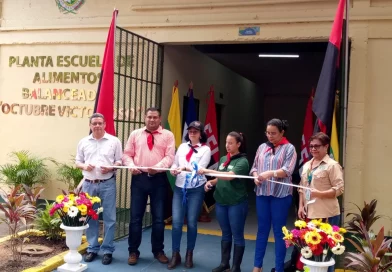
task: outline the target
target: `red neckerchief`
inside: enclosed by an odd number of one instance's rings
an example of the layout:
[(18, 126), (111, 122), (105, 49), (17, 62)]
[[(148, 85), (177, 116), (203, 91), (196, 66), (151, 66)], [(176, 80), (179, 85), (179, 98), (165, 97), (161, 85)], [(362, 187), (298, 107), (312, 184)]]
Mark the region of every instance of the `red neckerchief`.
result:
[[(189, 163), (191, 157), (194, 152), (197, 153), (199, 152), (195, 149), (198, 147), (199, 147), (199, 145), (198, 144), (193, 146), (192, 145), (191, 143), (188, 143), (188, 145), (190, 148), (190, 149), (187, 155), (186, 154), (186, 159)], [(200, 146), (202, 146), (206, 144), (201, 144)]]
[(267, 142), (268, 147), (265, 152), (266, 153), (271, 150), (272, 150), (274, 154), (275, 148), (279, 146), (280, 145), (289, 144), (289, 141), (285, 138), (287, 137), (282, 137), (281, 141), (275, 145), (274, 146), (271, 142)]
[(146, 129), (145, 130), (148, 134), (147, 139), (147, 143), (149, 150), (152, 150), (154, 143), (154, 139), (153, 134), (157, 134), (158, 132), (157, 130), (152, 132)]
[(223, 167), (226, 167), (228, 164), (229, 166), (229, 164), (231, 160), (231, 154), (229, 153), (227, 153), (227, 160), (223, 163)]

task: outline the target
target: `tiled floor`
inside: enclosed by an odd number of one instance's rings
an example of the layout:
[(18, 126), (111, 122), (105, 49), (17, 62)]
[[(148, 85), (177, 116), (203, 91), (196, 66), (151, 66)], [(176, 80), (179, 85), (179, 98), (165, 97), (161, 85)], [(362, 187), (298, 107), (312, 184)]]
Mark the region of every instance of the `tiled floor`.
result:
[[(133, 266), (127, 265), (128, 252), (127, 248), (128, 246), (126, 238), (116, 242), (116, 250), (113, 255), (113, 260), (112, 264), (105, 266), (101, 264), (101, 254), (94, 262), (88, 263), (88, 271), (114, 271), (118, 272), (127, 271), (127, 272), (138, 271), (152, 272), (159, 271), (167, 271), (166, 265), (161, 264), (154, 259), (151, 250), (150, 238), (151, 230), (147, 229), (143, 234), (142, 244), (140, 248), (141, 254), (138, 265)], [(196, 248), (194, 252), (194, 259), (195, 267), (187, 270), (182, 264), (172, 271), (181, 271), (204, 272), (210, 271), (220, 263), (220, 237), (218, 236), (199, 234), (197, 240)], [(245, 252), (242, 265), (242, 271), (252, 271), (255, 245), (255, 241), (247, 240)], [(269, 243), (266, 251), (264, 270), (269, 272), (274, 265), (274, 243)], [(169, 258), (171, 255), (171, 231), (166, 229), (165, 234), (166, 247), (165, 252)], [(182, 257), (185, 255), (186, 241), (186, 235), (184, 235), (182, 241), (182, 249), (181, 253)], [(288, 259), (292, 251), (288, 251), (286, 257)]]

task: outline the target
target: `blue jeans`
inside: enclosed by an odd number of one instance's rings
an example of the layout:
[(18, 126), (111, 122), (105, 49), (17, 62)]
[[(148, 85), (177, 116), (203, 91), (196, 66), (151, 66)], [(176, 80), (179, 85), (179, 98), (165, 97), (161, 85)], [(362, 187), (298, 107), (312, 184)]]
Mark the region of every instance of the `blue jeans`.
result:
[[(328, 219), (328, 223), (333, 226), (333, 225), (340, 226), (340, 221), (341, 215), (335, 215), (337, 216), (329, 217)], [(334, 266), (330, 266), (329, 268), (328, 266), (328, 272), (334, 272), (335, 270), (334, 271)]]
[(254, 266), (260, 268), (263, 266), (263, 259), (265, 255), (271, 224), (272, 223), (275, 242), (275, 268), (276, 272), (284, 272), (284, 263), (286, 252), (286, 247), (283, 238), (282, 227), (285, 226), (287, 220), (289, 209), (292, 203), (292, 196), (291, 195), (281, 198), (270, 196), (256, 196), (256, 203), (258, 223), (258, 228), (255, 253)]
[(172, 227), (172, 248), (173, 252), (179, 252), (182, 235), (182, 229), (184, 222), (184, 218), (186, 214), (187, 222), (187, 250), (193, 250), (195, 246), (197, 234), (197, 223), (198, 217), (200, 213), (204, 198), (205, 193), (204, 186), (200, 186), (196, 188), (187, 189), (187, 202), (184, 207), (182, 202), (183, 196), (182, 188), (175, 186), (173, 196), (172, 214), (173, 218)]
[[(92, 183), (85, 181), (82, 186), (82, 191), (87, 193), (91, 196), (98, 196), (101, 200), (101, 204), (103, 208), (104, 237), (101, 246), (98, 242), (99, 232), (99, 221), (90, 219), (89, 223), (89, 227), (86, 231), (87, 240), (89, 244), (86, 252), (91, 252), (98, 253), (101, 248), (104, 254), (112, 254), (115, 250), (114, 241), (113, 243), (114, 238), (116, 219), (116, 180), (114, 175), (112, 178), (104, 182), (98, 183)], [(98, 205), (94, 205), (94, 209), (96, 209)]]
[(216, 210), (216, 214), (220, 227), (222, 231), (222, 241), (232, 242), (234, 237), (234, 245), (245, 246), (244, 231), (245, 222), (248, 211), (248, 201), (246, 200), (236, 205), (221, 205), (218, 203), (215, 204)]
[(152, 230), (151, 237), (152, 251), (154, 255), (164, 251), (164, 226), (165, 228), (164, 219), (165, 204), (167, 193), (167, 180), (166, 173), (159, 173), (153, 176), (149, 176), (145, 173), (132, 176), (131, 189), (131, 207), (130, 211), (131, 221), (129, 226), (128, 249), (129, 253), (135, 253), (140, 256), (140, 253), (138, 249), (141, 243), (142, 237), (142, 222), (146, 207), (148, 196), (150, 196), (150, 204), (152, 219)]

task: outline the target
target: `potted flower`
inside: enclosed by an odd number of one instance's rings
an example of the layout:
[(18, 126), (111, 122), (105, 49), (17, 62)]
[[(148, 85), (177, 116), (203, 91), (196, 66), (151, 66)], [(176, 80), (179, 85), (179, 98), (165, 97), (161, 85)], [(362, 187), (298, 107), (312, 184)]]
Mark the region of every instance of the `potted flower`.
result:
[(49, 215), (54, 215), (56, 212), (60, 217), (62, 223), (60, 227), (66, 232), (66, 243), (70, 250), (64, 257), (65, 264), (58, 268), (59, 271), (76, 271), (76, 269), (83, 269), (77, 271), (82, 271), (88, 267), (84, 264), (80, 264), (82, 257), (77, 250), (77, 249), (81, 242), (83, 231), (88, 228), (88, 224), (89, 220), (98, 220), (98, 214), (102, 212), (103, 208), (98, 206), (101, 202), (100, 198), (95, 196), (91, 196), (86, 193), (82, 192), (78, 194), (62, 192), (64, 193), (58, 196), (57, 196)]
[(299, 220), (294, 223), (296, 228), (290, 231), (285, 227), (282, 228), (285, 242), (287, 247), (293, 245), (297, 247), (301, 253), (301, 262), (307, 266), (307, 270), (311, 272), (318, 271), (327, 271), (329, 266), (335, 265), (334, 255), (341, 255), (345, 250), (343, 243), (344, 239), (343, 234), (347, 232), (345, 229), (325, 223), (321, 220), (312, 220), (307, 222)]

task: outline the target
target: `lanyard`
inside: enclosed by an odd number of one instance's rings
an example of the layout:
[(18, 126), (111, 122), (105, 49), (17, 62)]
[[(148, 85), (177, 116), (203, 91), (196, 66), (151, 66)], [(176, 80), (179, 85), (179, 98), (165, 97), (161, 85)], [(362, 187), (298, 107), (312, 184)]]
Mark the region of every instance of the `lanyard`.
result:
[(313, 173), (319, 168), (322, 162), (320, 162), (320, 164), (316, 167), (313, 169), (313, 165), (314, 159), (311, 163), (310, 169), (308, 169), (307, 174), (308, 182), (308, 186), (309, 188), (313, 178)]

